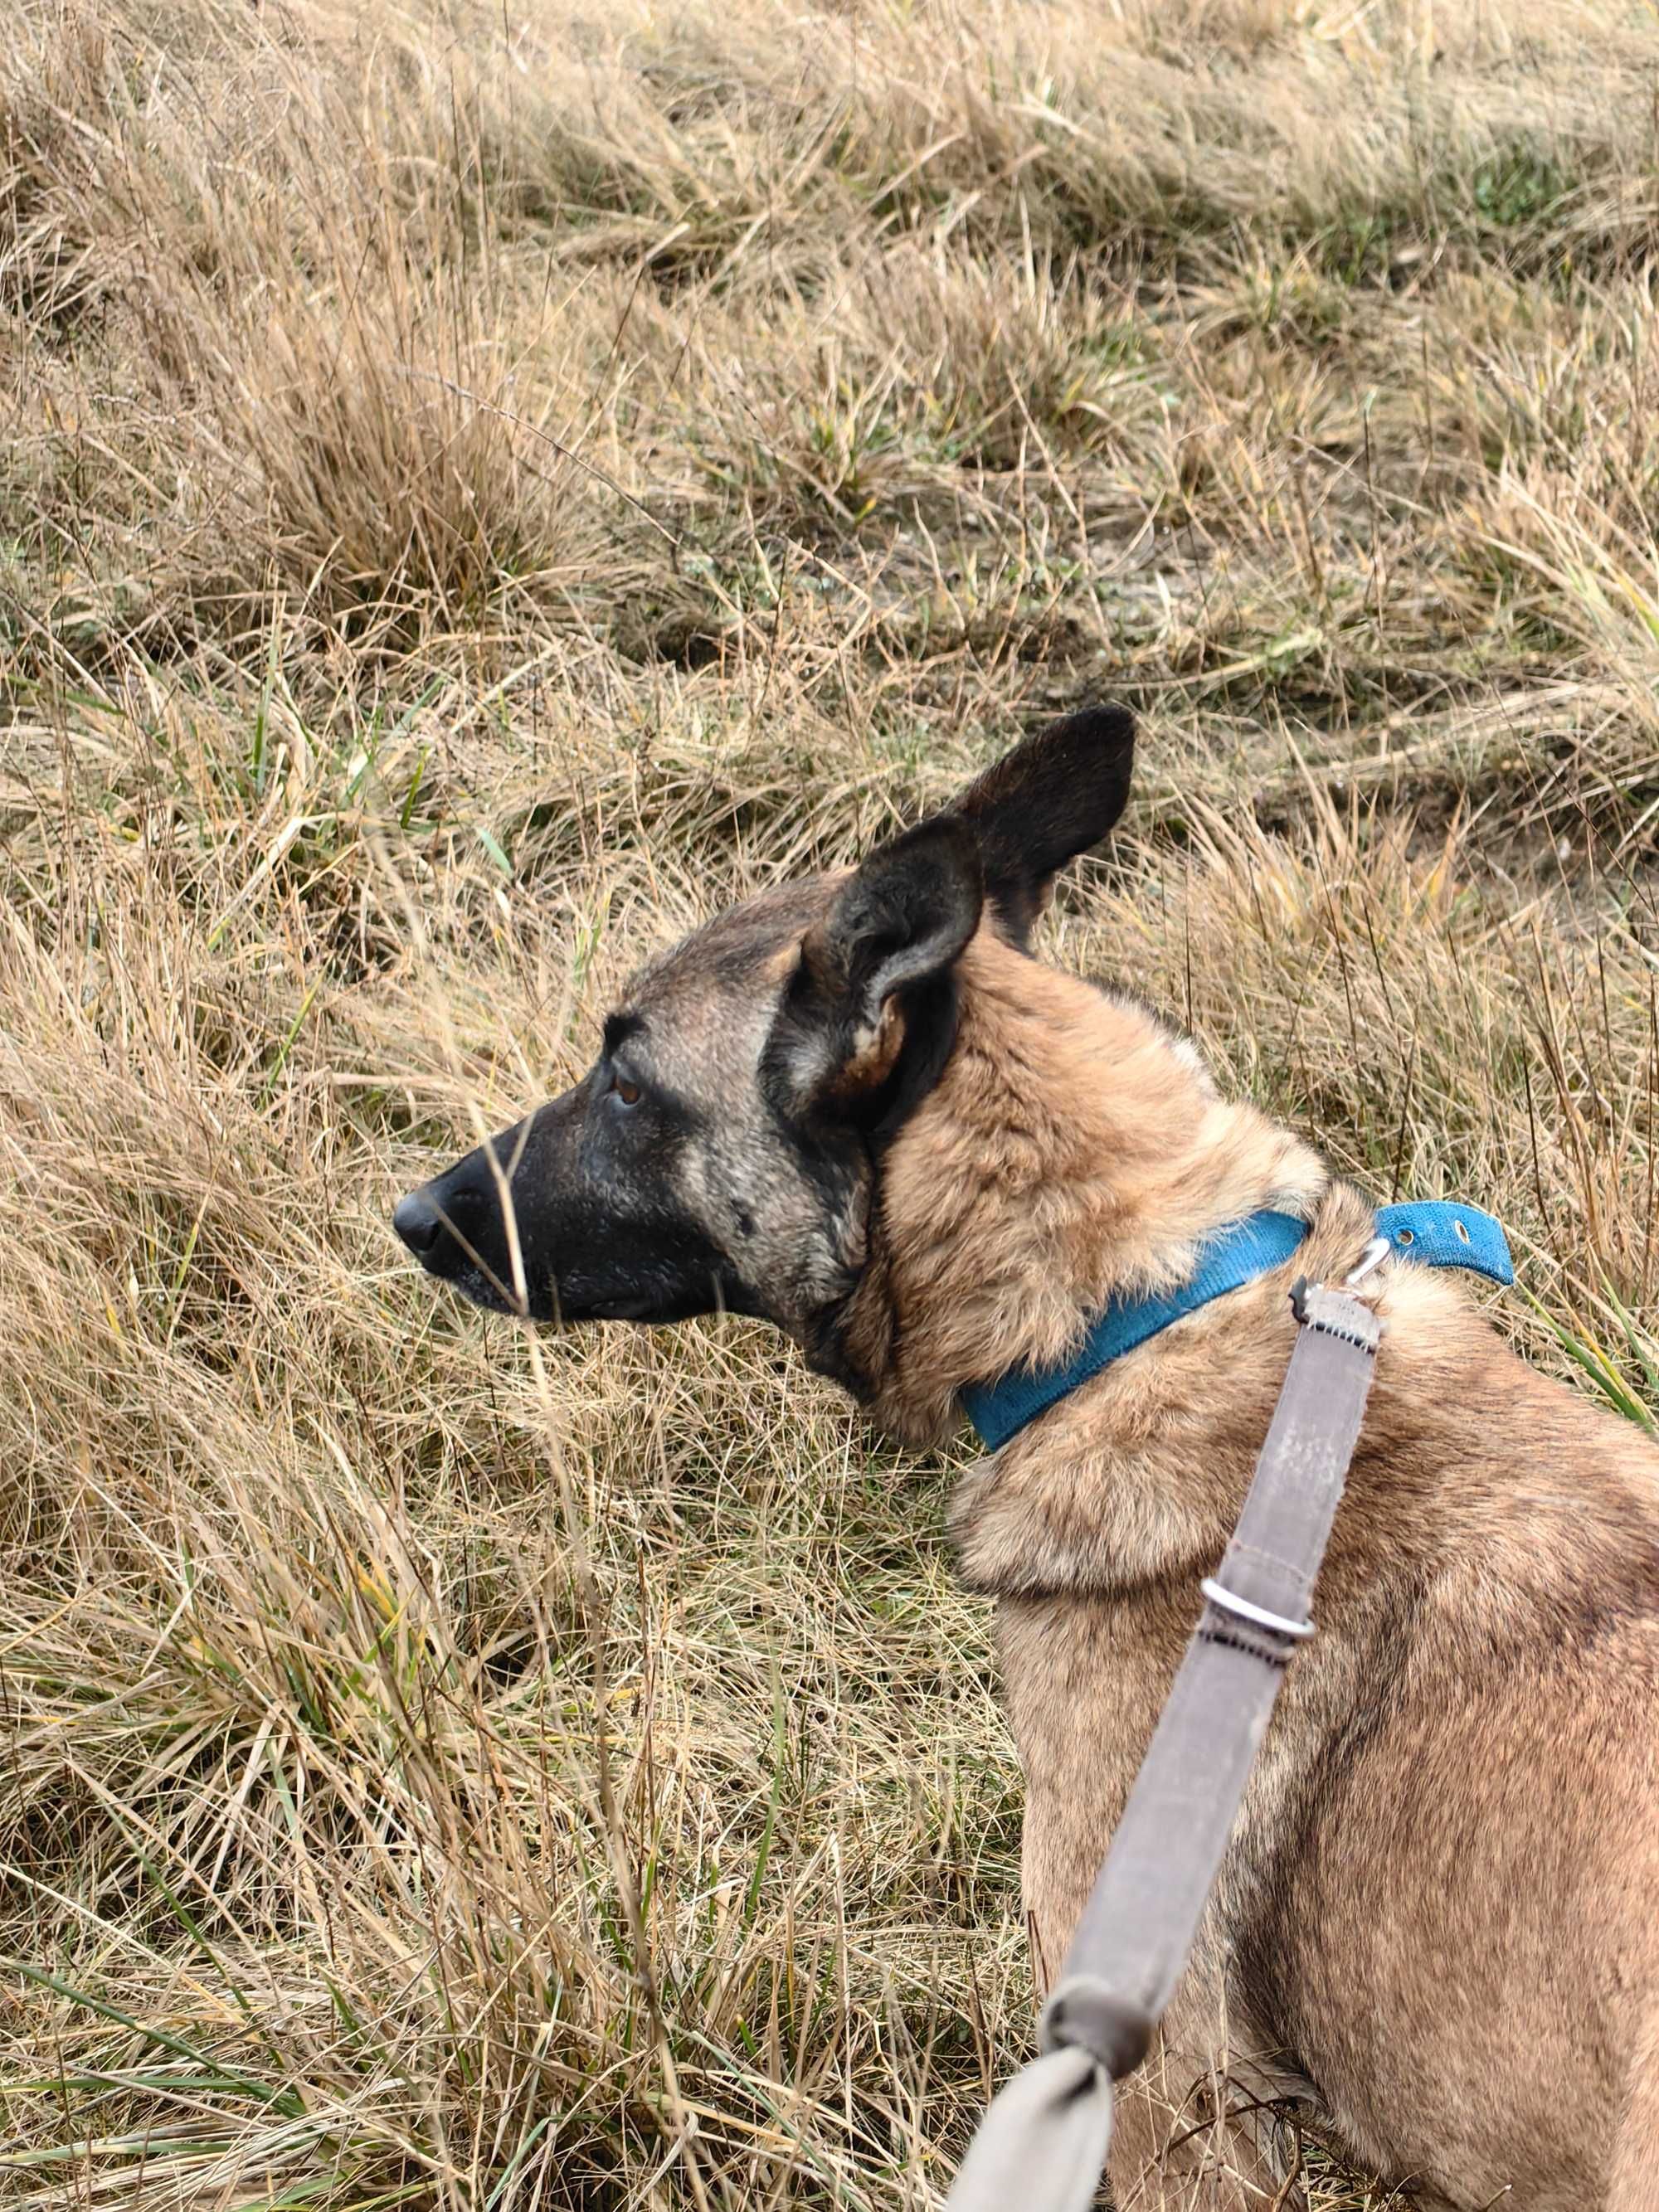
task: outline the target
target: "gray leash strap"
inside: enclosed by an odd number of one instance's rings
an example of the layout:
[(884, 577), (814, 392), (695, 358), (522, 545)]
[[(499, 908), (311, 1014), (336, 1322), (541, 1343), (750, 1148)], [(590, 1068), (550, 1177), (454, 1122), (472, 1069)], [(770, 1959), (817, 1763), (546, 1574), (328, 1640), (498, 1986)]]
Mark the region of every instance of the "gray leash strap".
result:
[(1311, 1632), (1310, 1599), (1362, 1424), (1382, 1328), (1369, 1308), (1343, 1292), (1298, 1281), (1290, 1294), (1299, 1326), (1292, 1356), (1238, 1522), (1217, 1576), (1204, 1582), (1205, 1606), (1039, 2027), (1043, 2054), (1004, 2087), (981, 2122), (947, 2200), (950, 2212), (1085, 2212), (1092, 2203), (1111, 2136), (1112, 2085), (1139, 2064), (1186, 1966), (1290, 1656)]

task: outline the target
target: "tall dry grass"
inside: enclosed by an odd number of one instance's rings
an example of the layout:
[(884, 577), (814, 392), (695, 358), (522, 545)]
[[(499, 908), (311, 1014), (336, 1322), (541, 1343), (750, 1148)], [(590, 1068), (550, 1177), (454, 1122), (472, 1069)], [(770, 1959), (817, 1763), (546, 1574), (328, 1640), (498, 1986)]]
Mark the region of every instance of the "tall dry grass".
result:
[[(1020, 1796), (983, 1609), (954, 1589), (939, 1528), (952, 1462), (895, 1457), (763, 1329), (736, 1322), (534, 1339), (453, 1309), (403, 1265), (386, 1224), (397, 1191), (580, 1067), (608, 995), (639, 952), (752, 885), (856, 851), (1051, 707), (1107, 690), (1142, 709), (1145, 773), (1130, 834), (1070, 889), (1049, 949), (1129, 979), (1191, 1028), (1218, 1066), (1379, 1192), (1465, 1189), (1505, 1213), (1530, 1294), (1503, 1314), (1526, 1347), (1651, 1424), (1659, 578), (1653, 535), (1654, 29), (1643, 8), (1286, 0), (691, 7), (21, 0), (0, 27), (0, 2049), (7, 2203), (118, 2209), (927, 2206), (1030, 2025), (1017, 1886)], [(1376, 2201), (1322, 2167), (1319, 2212)]]

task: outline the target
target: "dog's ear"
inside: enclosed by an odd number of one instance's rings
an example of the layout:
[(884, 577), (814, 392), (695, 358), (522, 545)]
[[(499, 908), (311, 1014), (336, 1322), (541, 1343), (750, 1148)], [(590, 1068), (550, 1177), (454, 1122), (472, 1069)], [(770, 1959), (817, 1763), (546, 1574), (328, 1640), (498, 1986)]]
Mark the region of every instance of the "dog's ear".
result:
[(969, 787), (953, 810), (971, 824), (980, 846), (986, 895), (1006, 935), (1023, 948), (1047, 902), (1058, 870), (1104, 838), (1122, 813), (1130, 787), (1134, 740), (1133, 716), (1121, 707), (1090, 708), (1042, 729), (1014, 749)]
[(817, 1109), (886, 1119), (934, 1078), (954, 1033), (955, 963), (978, 926), (984, 899), (978, 841), (967, 823), (949, 812), (933, 817), (872, 854), (842, 887), (830, 912), (807, 933), (767, 1046), (765, 1077), (781, 1103), (795, 1112)]

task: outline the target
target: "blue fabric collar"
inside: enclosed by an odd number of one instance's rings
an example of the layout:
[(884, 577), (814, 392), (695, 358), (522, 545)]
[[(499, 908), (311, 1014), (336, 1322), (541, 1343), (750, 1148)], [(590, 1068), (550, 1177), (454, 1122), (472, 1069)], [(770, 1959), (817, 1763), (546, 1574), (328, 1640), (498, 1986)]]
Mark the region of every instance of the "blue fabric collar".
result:
[[(1308, 1223), (1283, 1213), (1265, 1210), (1218, 1232), (1200, 1248), (1196, 1270), (1184, 1285), (1166, 1295), (1115, 1301), (1097, 1317), (1079, 1352), (1062, 1368), (1016, 1369), (994, 1383), (970, 1385), (960, 1394), (963, 1408), (987, 1449), (994, 1451), (1048, 1407), (1117, 1358), (1202, 1305), (1257, 1279), (1291, 1258), (1308, 1234)], [(1376, 1212), (1377, 1234), (1388, 1240), (1395, 1255), (1434, 1267), (1464, 1268), (1506, 1286), (1515, 1279), (1504, 1231), (1494, 1218), (1477, 1208), (1443, 1200), (1384, 1206)]]

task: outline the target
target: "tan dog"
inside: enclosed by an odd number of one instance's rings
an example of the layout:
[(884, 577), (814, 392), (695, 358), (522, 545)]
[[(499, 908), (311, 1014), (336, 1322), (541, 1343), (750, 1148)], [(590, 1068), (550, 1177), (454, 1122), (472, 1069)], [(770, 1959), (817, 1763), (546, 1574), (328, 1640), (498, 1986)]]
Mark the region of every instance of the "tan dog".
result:
[[(769, 1316), (896, 1434), (929, 1441), (951, 1430), (963, 1386), (1066, 1357), (1109, 1296), (1179, 1284), (1207, 1233), (1267, 1206), (1312, 1223), (1296, 1262), (1202, 1308), (1063, 1398), (967, 1478), (951, 1510), (964, 1576), (996, 1599), (1010, 1711), (1028, 1781), (1024, 1887), (1040, 1982), (1058, 1966), (1237, 1515), (1291, 1352), (1290, 1274), (1344, 1277), (1373, 1233), (1370, 1205), (1297, 1139), (1213, 1091), (1192, 1050), (1135, 1003), (1036, 963), (1027, 940), (1056, 869), (1107, 831), (1127, 793), (1128, 718), (1109, 710), (1076, 717), (1021, 746), (959, 801), (845, 876), (786, 887), (722, 915), (635, 980), (587, 1080), (402, 1203), (396, 1225), (426, 1266), (483, 1303), (546, 1317), (667, 1319), (720, 1306)], [(1629, 1427), (1516, 1360), (1461, 1289), (1428, 1272), (1391, 1263), (1367, 1287), (1387, 1326), (1362, 1440), (1318, 1589), (1318, 1634), (1291, 1664), (1194, 1959), (1149, 2062), (1121, 2094), (1110, 2172), (1119, 2209), (1286, 2205), (1266, 2100), (1296, 2097), (1358, 2161), (1458, 2212), (1659, 2212), (1659, 1453)]]

